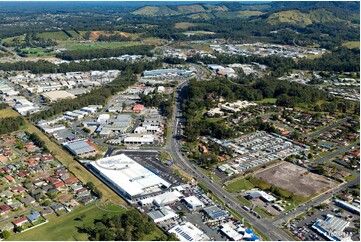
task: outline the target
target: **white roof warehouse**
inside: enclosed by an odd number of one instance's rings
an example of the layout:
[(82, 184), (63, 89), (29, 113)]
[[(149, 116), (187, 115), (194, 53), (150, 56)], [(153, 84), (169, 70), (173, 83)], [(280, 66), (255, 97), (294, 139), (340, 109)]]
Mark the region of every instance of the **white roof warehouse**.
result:
[(108, 157), (96, 161), (90, 162), (87, 166), (90, 170), (92, 172), (104, 182), (111, 186), (120, 195), (127, 199), (131, 199), (153, 193), (161, 191), (166, 188), (170, 187), (171, 184), (136, 162), (124, 154)]

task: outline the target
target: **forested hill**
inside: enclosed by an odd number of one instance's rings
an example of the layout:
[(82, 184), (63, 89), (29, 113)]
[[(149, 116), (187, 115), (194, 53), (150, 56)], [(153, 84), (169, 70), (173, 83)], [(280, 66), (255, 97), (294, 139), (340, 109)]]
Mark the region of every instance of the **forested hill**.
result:
[[(187, 16), (192, 19), (198, 18), (202, 18), (202, 16), (206, 16), (210, 18), (224, 17), (227, 18), (238, 18), (243, 17), (238, 11), (258, 11), (268, 16), (274, 13), (293, 10), (295, 11), (299, 11), (303, 14), (308, 14), (312, 11), (318, 10), (322, 10), (330, 14), (334, 18), (351, 21), (358, 15), (360, 8), (359, 2), (319, 2), (279, 2), (259, 3), (249, 4), (237, 2), (223, 2), (214, 4), (206, 3), (198, 3), (175, 5), (168, 5), (166, 1), (164, 5), (155, 6), (153, 5), (142, 6), (131, 13), (135, 15), (152, 16)], [(325, 13), (315, 17), (317, 22), (321, 21), (324, 17)], [(328, 20), (333, 19), (327, 18)]]

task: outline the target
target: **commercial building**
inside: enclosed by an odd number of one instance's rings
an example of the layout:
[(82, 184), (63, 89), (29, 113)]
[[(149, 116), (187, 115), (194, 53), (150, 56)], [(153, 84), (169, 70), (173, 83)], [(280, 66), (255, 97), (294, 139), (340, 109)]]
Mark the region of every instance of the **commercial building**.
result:
[(168, 231), (168, 233), (174, 233), (179, 240), (182, 241), (209, 241), (210, 239), (204, 232), (199, 229), (189, 222), (185, 222), (187, 223), (184, 223), (177, 225)]
[(194, 72), (185, 70), (177, 69), (157, 69), (159, 70), (146, 71), (143, 73), (143, 77), (145, 78), (149, 78), (167, 76), (177, 76), (175, 75), (184, 76), (189, 76), (193, 74), (193, 73)]
[(155, 223), (160, 223), (164, 222), (168, 220), (175, 219), (179, 217), (179, 215), (175, 213), (173, 209), (172, 209), (168, 206), (164, 206), (166, 207), (162, 207), (155, 211), (149, 212), (148, 215)]
[(127, 199), (132, 199), (149, 194), (160, 192), (170, 187), (171, 184), (133, 160), (124, 154), (103, 158), (99, 160), (90, 162), (86, 165), (91, 172), (114, 189), (118, 194)]
[(93, 155), (96, 153), (96, 149), (95, 147), (90, 141), (86, 140), (76, 140), (72, 141), (66, 142), (62, 144), (69, 152), (76, 156), (86, 156)]
[(110, 115), (108, 114), (100, 114), (97, 120), (97, 123), (101, 124), (105, 124), (110, 118)]
[(215, 206), (212, 206), (205, 208), (204, 209), (205, 214), (212, 220), (214, 221), (223, 220), (228, 214), (228, 212), (224, 210), (223, 210), (218, 207), (214, 205)]
[(47, 99), (48, 99), (52, 102), (54, 102), (58, 101), (62, 99), (74, 99), (75, 97), (76, 96), (72, 94), (67, 92), (67, 91), (60, 90), (58, 91), (54, 91), (46, 92), (40, 95), (44, 98)]
[(141, 145), (150, 144), (148, 145), (154, 144), (154, 141), (155, 139), (153, 135), (144, 135), (142, 136), (131, 136), (127, 137), (123, 140), (124, 144), (132, 144)]
[(270, 195), (263, 191), (256, 191), (251, 193), (247, 196), (251, 199), (259, 198), (264, 201), (267, 202), (273, 202), (277, 199), (274, 196)]
[(163, 206), (172, 204), (180, 200), (183, 196), (184, 195), (177, 191), (174, 191), (170, 192), (166, 192), (159, 195), (153, 197), (149, 197), (141, 200), (139, 203), (143, 206), (149, 205), (153, 205), (153, 204), (160, 207)]
[(344, 230), (349, 224), (349, 222), (345, 220), (336, 217), (332, 215), (328, 214), (325, 220), (318, 219), (312, 226), (312, 228), (318, 232), (320, 234), (329, 240), (333, 241), (350, 240), (351, 240), (349, 234), (345, 233)]
[(227, 238), (233, 241), (238, 241), (242, 240), (243, 236), (243, 235), (239, 233), (235, 230), (228, 224), (223, 224), (222, 227), (221, 231), (226, 237), (227, 235)]
[(335, 199), (335, 201), (336, 205), (355, 214), (360, 214), (360, 208), (348, 203), (338, 199)]
[(188, 208), (193, 211), (199, 210), (205, 207), (204, 203), (201, 201), (195, 196), (190, 196), (188, 197), (187, 197), (183, 199), (186, 203)]

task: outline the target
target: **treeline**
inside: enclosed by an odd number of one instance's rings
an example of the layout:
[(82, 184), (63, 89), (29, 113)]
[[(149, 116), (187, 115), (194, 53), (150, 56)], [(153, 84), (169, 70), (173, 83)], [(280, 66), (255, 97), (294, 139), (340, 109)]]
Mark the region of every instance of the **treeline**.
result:
[[(300, 84), (277, 80), (272, 77), (268, 76), (258, 81), (253, 85), (243, 86), (237, 85), (221, 78), (216, 78), (208, 82), (199, 82), (195, 80), (191, 80), (189, 86), (183, 89), (182, 97), (184, 97), (182, 106), (187, 123), (185, 131), (185, 135), (189, 141), (194, 141), (200, 135), (211, 135), (217, 138), (229, 138), (236, 134), (233, 128), (227, 126), (223, 121), (215, 122), (210, 122), (206, 119), (199, 118), (199, 112), (212, 108), (218, 103), (218, 99), (221, 97), (230, 102), (238, 100), (246, 100), (251, 101), (260, 100), (263, 98), (277, 98), (277, 105), (288, 107), (293, 107), (300, 103), (308, 104), (316, 106), (315, 103), (320, 100), (329, 100), (328, 93), (310, 86)], [(270, 127), (264, 127), (261, 129), (266, 129)]]
[(47, 119), (55, 115), (57, 115), (66, 111), (70, 111), (81, 108), (85, 106), (92, 105), (105, 105), (108, 98), (120, 91), (125, 89), (129, 86), (135, 83), (137, 80), (136, 76), (127, 71), (124, 75), (119, 76), (110, 83), (99, 88), (91, 90), (90, 92), (82, 95), (73, 100), (65, 99), (53, 104), (46, 110), (31, 115), (30, 119), (33, 121), (38, 121), (43, 119)]
[(0, 110), (2, 110), (7, 108), (10, 106), (6, 103), (0, 103)]
[(100, 48), (96, 49), (84, 50), (69, 50), (56, 54), (56, 57), (59, 58), (66, 60), (72, 61), (73, 60), (89, 59), (98, 58), (103, 58), (116, 57), (127, 54), (130, 55), (145, 55), (150, 56), (152, 55), (150, 51), (155, 47), (152, 45), (135, 45), (137, 46), (132, 46), (110, 49)]
[(345, 47), (340, 47), (331, 53), (325, 54), (319, 58), (316, 58), (312, 60), (302, 59), (297, 63), (296, 67), (297, 69), (314, 70), (325, 71), (348, 72), (360, 72), (360, 50), (355, 48), (356, 49), (349, 49)]
[[(156, 228), (155, 224), (149, 220), (147, 216), (138, 212), (138, 211), (132, 209), (127, 211), (121, 215), (115, 215), (111, 217), (108, 215), (104, 215), (100, 220), (96, 220), (94, 224), (90, 225), (84, 225), (81, 229), (82, 232), (88, 234), (89, 240), (98, 241), (138, 241), (146, 239), (146, 236), (151, 234), (155, 232)], [(169, 240), (178, 240), (172, 236)]]
[(56, 65), (48, 61), (40, 60), (36, 62), (28, 61), (13, 62), (0, 63), (0, 70), (7, 71), (20, 71), (27, 70), (34, 74), (49, 73), (62, 73), (78, 71), (105, 70), (111, 70), (115, 69), (120, 70), (124, 70), (128, 68), (137, 74), (141, 73), (145, 70), (155, 69), (161, 66), (161, 61), (141, 61), (130, 64), (128, 62), (116, 60), (102, 59), (104, 60), (82, 61), (78, 62), (63, 63), (59, 65)]
[(0, 118), (0, 134), (11, 134), (9, 133), (19, 130), (23, 125), (24, 127), (25, 123), (24, 119), (20, 116), (16, 117), (12, 117)]
[[(349, 49), (345, 47), (340, 47), (332, 52), (325, 54), (319, 58), (311, 59), (304, 58), (296, 62), (291, 58), (282, 57), (274, 55), (266, 57), (263, 57), (254, 55), (250, 56), (233, 55), (219, 54), (215, 56), (218, 58), (202, 57), (198, 55), (188, 58), (186, 61), (194, 63), (201, 62), (205, 64), (219, 64), (223, 65), (235, 63), (248, 64), (255, 62), (266, 65), (272, 72), (272, 76), (280, 76), (294, 69), (322, 71), (349, 72), (360, 72), (360, 51), (357, 49)], [(172, 58), (168, 61), (171, 62)]]
[(147, 95), (141, 94), (139, 95), (141, 99), (141, 100), (145, 107), (158, 107), (162, 115), (168, 117), (166, 118), (170, 118), (171, 117), (173, 108), (172, 99), (170, 95), (166, 96), (161, 94), (155, 93), (156, 94), (151, 94)]
[(106, 35), (100, 34), (98, 38), (97, 37), (97, 41), (102, 42), (118, 42), (129, 41), (132, 39), (129, 37), (127, 37), (120, 34)]
[(26, 132), (26, 133), (29, 138), (29, 140), (30, 140), (37, 146), (41, 148), (44, 148), (42, 149), (46, 152), (50, 152), (49, 151), (45, 143), (37, 134), (33, 133)]

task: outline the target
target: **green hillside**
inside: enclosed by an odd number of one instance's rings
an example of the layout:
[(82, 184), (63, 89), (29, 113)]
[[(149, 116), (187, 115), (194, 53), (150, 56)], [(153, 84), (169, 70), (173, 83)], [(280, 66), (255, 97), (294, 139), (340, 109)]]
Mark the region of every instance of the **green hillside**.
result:
[(206, 10), (202, 5), (198, 4), (193, 4), (195, 5), (179, 5), (177, 8), (179, 14), (184, 14), (197, 13), (206, 12)]
[(318, 23), (335, 22), (346, 21), (341, 19), (337, 17), (332, 13), (324, 9), (318, 9), (316, 10), (312, 10), (307, 13), (300, 12), (299, 10), (293, 10), (283, 11), (271, 14), (268, 18), (268, 23), (275, 25), (282, 23), (295, 24), (293, 25), (305, 26), (314, 23)]
[[(198, 14), (203, 13), (220, 12), (224, 12), (228, 10), (229, 9), (225, 6), (221, 5), (203, 4), (193, 4), (189, 5), (179, 5), (175, 7), (171, 6), (172, 7), (166, 6), (145, 6), (138, 9), (132, 12), (132, 14), (138, 15), (155, 16), (160, 16), (179, 15)], [(208, 20), (209, 16), (206, 15), (199, 15), (207, 18)], [(196, 17), (196, 18), (200, 18), (201, 17)], [(193, 16), (190, 17), (193, 18)]]
[(164, 16), (175, 15), (179, 15), (179, 13), (177, 11), (173, 10), (166, 6), (145, 6), (132, 12), (133, 14), (138, 15), (157, 16)]

